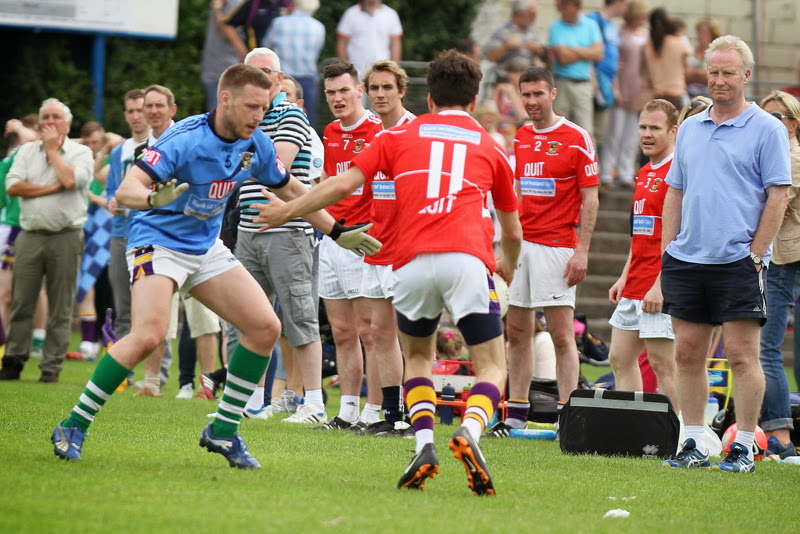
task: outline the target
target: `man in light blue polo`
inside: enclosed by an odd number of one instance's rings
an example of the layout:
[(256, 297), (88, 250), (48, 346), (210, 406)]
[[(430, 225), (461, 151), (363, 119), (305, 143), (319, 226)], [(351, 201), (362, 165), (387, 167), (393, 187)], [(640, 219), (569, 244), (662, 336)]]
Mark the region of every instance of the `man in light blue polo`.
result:
[(555, 114), (564, 116), (593, 135), (593, 110), (592, 63), (603, 60), (604, 48), (602, 35), (598, 24), (589, 17), (584, 16), (580, 13), (582, 0), (557, 0), (557, 6), (562, 18), (555, 20), (550, 28), (549, 45), (554, 61), (554, 72), (556, 85), (560, 98), (556, 99)]
[[(772, 242), (783, 218), (791, 177), (788, 138), (782, 123), (744, 98), (754, 60), (751, 50), (740, 38), (728, 34), (713, 41), (706, 52), (709, 94), (713, 102), (710, 108), (684, 121), (678, 132), (674, 162), (666, 179), (669, 186), (663, 209), (662, 249), (666, 249), (662, 262), (662, 290), (664, 297), (664, 312), (672, 316), (676, 349), (678, 397), (685, 425), (686, 440), (676, 457), (662, 465), (674, 468), (704, 467), (731, 472), (754, 472), (753, 452), (754, 434), (766, 385), (759, 361), (760, 328), (766, 320), (765, 280)], [(724, 349), (733, 373), (738, 430), (725, 460), (710, 465), (704, 437), (704, 410), (709, 388), (706, 364), (714, 325), (722, 325)]]

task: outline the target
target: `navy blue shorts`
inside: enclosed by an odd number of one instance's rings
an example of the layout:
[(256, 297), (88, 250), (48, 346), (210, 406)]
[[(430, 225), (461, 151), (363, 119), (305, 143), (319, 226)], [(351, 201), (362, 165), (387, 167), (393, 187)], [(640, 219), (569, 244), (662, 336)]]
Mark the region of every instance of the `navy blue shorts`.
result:
[(749, 256), (735, 262), (724, 264), (700, 264), (681, 261), (665, 253), (662, 260), (661, 286), (664, 299), (663, 312), (677, 318), (691, 322), (717, 325), (734, 320), (749, 318), (758, 319), (762, 326), (766, 321), (766, 303), (765, 292), (767, 269), (762, 267), (759, 272)]

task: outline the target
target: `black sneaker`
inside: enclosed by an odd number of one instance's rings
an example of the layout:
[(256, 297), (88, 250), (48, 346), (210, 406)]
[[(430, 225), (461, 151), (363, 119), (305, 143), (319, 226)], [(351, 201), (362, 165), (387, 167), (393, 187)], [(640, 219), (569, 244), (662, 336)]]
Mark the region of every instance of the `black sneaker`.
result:
[(374, 435), (385, 437), (400, 437), (408, 439), (415, 439), (415, 433), (413, 427), (408, 423), (402, 420), (396, 422), (392, 425), (391, 423), (387, 422), (385, 429), (374, 432)]
[(324, 430), (346, 430), (351, 428), (355, 424), (344, 420), (337, 416), (325, 423), (321, 425), (310, 427), (311, 429)]
[(359, 418), (350, 426), (349, 430), (357, 434), (361, 434), (365, 432), (369, 425), (366, 422)]
[(2, 358), (2, 369), (0, 369), (0, 380), (19, 380), (23, 368), (23, 364), (18, 359), (13, 357), (6, 356)]
[(482, 435), (482, 438), (507, 438), (510, 436), (510, 432), (513, 428), (501, 420), (500, 422), (496, 423), (492, 428)]
[(415, 455), (403, 474), (397, 485), (398, 489), (405, 488), (423, 490), (426, 478), (434, 478), (439, 470), (439, 460), (433, 443), (427, 443), (419, 453)]
[(488, 468), (481, 450), (478, 444), (472, 437), (466, 427), (460, 426), (453, 435), (450, 441), (449, 446), (457, 460), (461, 461), (465, 468), (467, 473), (468, 485), (475, 495), (496, 495)]
[(362, 433), (374, 435), (391, 431), (395, 428), (393, 424), (385, 420), (380, 420), (373, 423), (368, 424)]

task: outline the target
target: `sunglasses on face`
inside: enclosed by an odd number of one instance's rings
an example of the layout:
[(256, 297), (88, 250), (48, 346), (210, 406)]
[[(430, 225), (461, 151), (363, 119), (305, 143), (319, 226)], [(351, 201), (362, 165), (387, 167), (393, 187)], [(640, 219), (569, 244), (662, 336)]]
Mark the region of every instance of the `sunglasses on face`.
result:
[(784, 115), (780, 113), (776, 112), (772, 112), (771, 115), (779, 120), (784, 119), (792, 120), (796, 118), (793, 117), (788, 115)]

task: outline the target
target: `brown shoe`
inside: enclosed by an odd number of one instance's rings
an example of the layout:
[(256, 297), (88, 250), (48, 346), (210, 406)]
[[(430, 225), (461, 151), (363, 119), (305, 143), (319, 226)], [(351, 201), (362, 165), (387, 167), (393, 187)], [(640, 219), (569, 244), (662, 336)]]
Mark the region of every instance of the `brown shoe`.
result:
[(162, 393), (159, 391), (155, 391), (146, 385), (139, 390), (132, 396), (137, 397), (161, 397)]
[(59, 381), (59, 377), (58, 373), (46, 372), (42, 372), (42, 373), (38, 381), (42, 383), (56, 383)]

